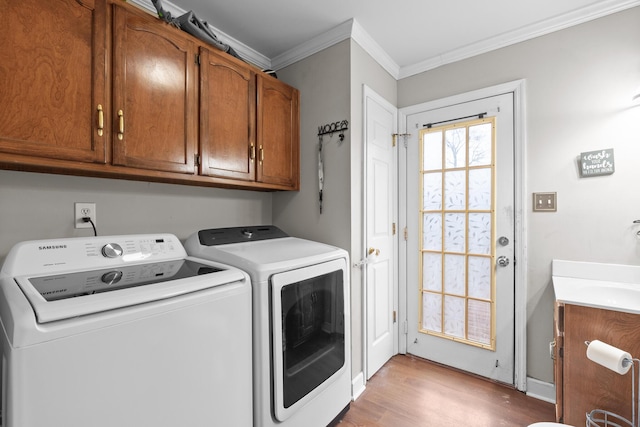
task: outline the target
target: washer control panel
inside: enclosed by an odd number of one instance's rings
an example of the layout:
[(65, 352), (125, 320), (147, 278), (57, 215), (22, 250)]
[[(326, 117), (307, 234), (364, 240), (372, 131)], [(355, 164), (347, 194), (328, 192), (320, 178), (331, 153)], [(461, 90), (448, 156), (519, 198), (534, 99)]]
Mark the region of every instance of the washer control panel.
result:
[(148, 263), (185, 258), (187, 254), (178, 238), (171, 234), (158, 234), (154, 235), (135, 235), (70, 238), (23, 242), (15, 246), (7, 257), (3, 270), (14, 276), (24, 275), (47, 274), (65, 271), (111, 268), (143, 262)]

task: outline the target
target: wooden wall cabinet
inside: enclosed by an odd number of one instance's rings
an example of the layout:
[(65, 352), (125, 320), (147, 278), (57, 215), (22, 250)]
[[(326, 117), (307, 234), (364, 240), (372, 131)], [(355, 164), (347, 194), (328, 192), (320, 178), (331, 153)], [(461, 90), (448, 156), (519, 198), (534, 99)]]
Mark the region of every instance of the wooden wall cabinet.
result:
[(105, 0), (62, 0), (58, 1), (24, 0), (0, 0), (0, 9), (3, 17), (0, 29), (0, 116), (0, 154), (29, 156), (35, 163), (40, 159), (56, 159), (87, 163), (106, 163), (105, 136), (98, 133), (98, 119), (103, 118), (107, 108), (106, 99), (107, 77), (105, 71), (106, 34), (107, 24)]
[(113, 165), (161, 171), (194, 174), (196, 170), (195, 159), (198, 129), (196, 71), (196, 47), (194, 41), (181, 32), (170, 31), (156, 18), (115, 5), (113, 20), (113, 88), (112, 129)]
[[(55, 2), (0, 0), (7, 21), (0, 29), (0, 104), (4, 113), (0, 116), (0, 168), (258, 190), (299, 190), (299, 94), (297, 90), (171, 26), (136, 7), (115, 0), (61, 0)], [(46, 36), (34, 38), (33, 27)]]
[(200, 47), (200, 110), (201, 174), (214, 177), (227, 178), (251, 181), (255, 180), (256, 146), (255, 140), (256, 96), (255, 72), (245, 65), (212, 51), (205, 47)]
[(223, 54), (201, 47), (200, 57), (201, 69), (200, 98), (201, 174), (216, 177), (245, 180), (291, 190), (299, 190), (299, 91), (271, 77), (258, 74), (249, 66)]
[(283, 83), (272, 78), (260, 75), (257, 80), (258, 94), (258, 113), (257, 126), (258, 162), (257, 181), (264, 183), (279, 185), (293, 189), (299, 189), (299, 91)]
[[(557, 401), (557, 420), (573, 426), (585, 425), (587, 413), (594, 409), (601, 409), (616, 413), (630, 420), (632, 419), (632, 401), (631, 394), (632, 374), (630, 370), (626, 375), (620, 375), (588, 359), (586, 355), (587, 348), (585, 341), (599, 340), (629, 352), (634, 357), (640, 356), (640, 315), (569, 304), (556, 306), (558, 326), (556, 330), (556, 352), (562, 352), (562, 357), (555, 360), (556, 389), (559, 397)], [(562, 339), (558, 341), (558, 332), (563, 333)]]

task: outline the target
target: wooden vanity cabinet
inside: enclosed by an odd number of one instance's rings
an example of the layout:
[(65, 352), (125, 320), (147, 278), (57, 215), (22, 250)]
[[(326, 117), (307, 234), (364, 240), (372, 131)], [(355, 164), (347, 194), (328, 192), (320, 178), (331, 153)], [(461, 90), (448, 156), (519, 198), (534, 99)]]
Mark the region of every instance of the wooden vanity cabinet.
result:
[(196, 170), (195, 156), (197, 143), (198, 123), (197, 110), (196, 45), (190, 37), (145, 13), (115, 5), (113, 20), (113, 100), (112, 117), (113, 165), (161, 171), (194, 174)]
[(107, 78), (105, 66), (107, 16), (105, 0), (65, 0), (53, 1), (31, 0), (0, 0), (3, 20), (0, 29), (0, 136), (0, 154), (30, 156), (34, 163), (45, 162), (47, 158), (87, 163), (106, 163), (106, 133), (98, 131), (99, 120), (104, 121), (107, 110), (106, 98)]
[(562, 309), (563, 317), (559, 330), (564, 331), (563, 346), (556, 349), (562, 352), (562, 359), (556, 358), (556, 379), (558, 379), (558, 369), (560, 369), (560, 382), (556, 382), (556, 388), (560, 387), (560, 400), (557, 404), (560, 410), (558, 420), (573, 426), (585, 425), (587, 413), (595, 409), (607, 410), (632, 420), (632, 399), (631, 395), (632, 371), (622, 376), (588, 359), (586, 355), (587, 348), (586, 341), (600, 340), (628, 352), (636, 358), (640, 353), (640, 315), (569, 304), (565, 304)]

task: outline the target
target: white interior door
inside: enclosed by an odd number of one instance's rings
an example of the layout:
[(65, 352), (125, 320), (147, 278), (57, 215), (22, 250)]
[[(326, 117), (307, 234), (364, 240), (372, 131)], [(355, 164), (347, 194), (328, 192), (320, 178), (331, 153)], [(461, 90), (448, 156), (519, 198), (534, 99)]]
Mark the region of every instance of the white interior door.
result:
[[(407, 130), (412, 133), (407, 150), (407, 273), (408, 281), (407, 300), (408, 326), (407, 351), (418, 356), (509, 384), (514, 384), (514, 137), (513, 93), (501, 95), (436, 109), (407, 116)], [(491, 151), (479, 150), (475, 145), (488, 128), (492, 132), (490, 137)], [(421, 132), (425, 125), (430, 123), (432, 130)], [(480, 113), (485, 113), (482, 120), (477, 118)], [(473, 153), (482, 157), (477, 161)]]
[(397, 124), (397, 109), (371, 90), (365, 87), (365, 150), (366, 154), (365, 175), (365, 253), (367, 257), (364, 266), (366, 311), (366, 378), (368, 379), (384, 365), (397, 350), (397, 332), (395, 315), (397, 303), (396, 259), (397, 245), (395, 233), (397, 212), (397, 174), (396, 169), (397, 153), (393, 137)]

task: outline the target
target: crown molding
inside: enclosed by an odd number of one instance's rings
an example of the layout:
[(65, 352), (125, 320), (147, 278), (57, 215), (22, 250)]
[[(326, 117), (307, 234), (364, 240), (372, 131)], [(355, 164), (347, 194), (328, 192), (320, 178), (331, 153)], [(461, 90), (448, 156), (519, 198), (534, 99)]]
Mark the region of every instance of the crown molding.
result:
[(397, 80), (399, 79), (400, 71), (400, 66), (396, 63), (393, 60), (387, 53), (358, 23), (354, 18), (351, 37), (388, 72)]
[(569, 13), (490, 38), (444, 53), (437, 57), (430, 58), (415, 64), (401, 68), (399, 78), (400, 79), (424, 72), (447, 64), (455, 62), (525, 41), (577, 25), (621, 11), (640, 5), (640, 0), (610, 0), (585, 7)]
[[(269, 58), (223, 32), (207, 23), (218, 39), (224, 43), (229, 44), (244, 60), (253, 64), (260, 68), (265, 69), (272, 68), (271, 61)], [(128, 0), (129, 2), (137, 5), (147, 10), (157, 17), (157, 11), (151, 0)], [(163, 7), (174, 16), (180, 16), (188, 11), (177, 6), (169, 1), (163, 1)], [(206, 17), (199, 18), (206, 21)]]
[(324, 33), (309, 40), (273, 58), (271, 62), (273, 70), (278, 70), (301, 60), (318, 52), (326, 48), (348, 39), (352, 36), (352, 29), (355, 23), (355, 19), (350, 19)]

